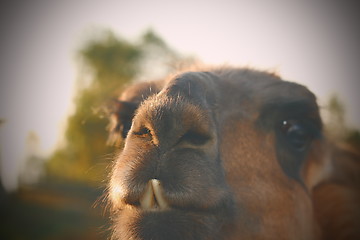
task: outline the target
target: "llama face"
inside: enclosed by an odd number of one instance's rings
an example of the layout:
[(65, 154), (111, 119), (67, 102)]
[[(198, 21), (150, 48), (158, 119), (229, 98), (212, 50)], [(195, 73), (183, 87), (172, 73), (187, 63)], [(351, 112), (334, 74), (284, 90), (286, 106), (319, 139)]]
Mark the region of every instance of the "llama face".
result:
[(321, 123), (314, 95), (302, 86), (284, 81), (271, 74), (244, 69), (222, 69), (209, 72), (191, 72), (180, 75), (163, 82), (154, 93), (142, 101), (138, 101), (125, 142), (124, 148), (116, 160), (111, 179), (109, 191), (113, 211), (114, 239), (278, 239), (280, 235), (285, 239), (317, 239), (317, 225), (314, 218), (311, 196), (311, 191), (316, 182), (324, 176), (323, 167), (326, 163), (324, 142), (322, 138)]

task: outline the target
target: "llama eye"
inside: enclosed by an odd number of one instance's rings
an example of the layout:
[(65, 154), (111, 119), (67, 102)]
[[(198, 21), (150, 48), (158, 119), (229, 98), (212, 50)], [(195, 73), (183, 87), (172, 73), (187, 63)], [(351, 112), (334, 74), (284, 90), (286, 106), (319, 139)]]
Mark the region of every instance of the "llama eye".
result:
[(141, 137), (151, 137), (151, 132), (148, 128), (144, 127), (142, 127), (139, 131), (135, 131), (134, 134)]
[(209, 137), (205, 135), (197, 133), (193, 131), (189, 131), (183, 135), (181, 139), (181, 141), (184, 141), (197, 146), (205, 144), (209, 139)]
[(286, 138), (286, 142), (295, 150), (300, 152), (305, 150), (308, 145), (309, 145), (311, 138), (312, 138), (310, 133), (305, 124), (301, 123), (300, 121), (292, 120), (284, 120), (281, 126), (281, 130), (285, 137)]

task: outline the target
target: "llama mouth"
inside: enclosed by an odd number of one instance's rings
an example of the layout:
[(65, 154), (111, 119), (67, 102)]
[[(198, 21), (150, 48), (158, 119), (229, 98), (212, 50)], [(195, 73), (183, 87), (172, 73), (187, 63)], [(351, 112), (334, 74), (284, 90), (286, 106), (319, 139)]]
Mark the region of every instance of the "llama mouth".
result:
[(147, 184), (145, 191), (139, 200), (141, 208), (144, 210), (165, 210), (169, 209), (169, 205), (165, 198), (164, 199), (164, 194), (163, 189), (159, 180), (155, 179), (151, 179)]

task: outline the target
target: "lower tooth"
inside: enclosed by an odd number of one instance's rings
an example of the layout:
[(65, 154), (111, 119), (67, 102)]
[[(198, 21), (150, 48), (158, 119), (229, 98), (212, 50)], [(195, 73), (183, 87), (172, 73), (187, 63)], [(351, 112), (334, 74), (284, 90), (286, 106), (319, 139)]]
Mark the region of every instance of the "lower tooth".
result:
[(153, 192), (152, 185), (149, 181), (148, 183), (145, 190), (144, 194), (142, 196), (139, 201), (142, 208), (146, 210), (153, 208), (155, 201)]
[(168, 204), (164, 198), (163, 190), (161, 186), (159, 185), (161, 185), (160, 181), (156, 179), (152, 179), (151, 182), (152, 187), (155, 195), (156, 200), (159, 205), (160, 209), (166, 209), (168, 208)]

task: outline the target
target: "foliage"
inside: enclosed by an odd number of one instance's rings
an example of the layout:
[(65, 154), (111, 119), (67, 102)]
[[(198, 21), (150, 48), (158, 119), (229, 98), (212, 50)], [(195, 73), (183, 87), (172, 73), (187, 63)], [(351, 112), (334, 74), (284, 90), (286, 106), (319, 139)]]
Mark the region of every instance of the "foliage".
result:
[(329, 98), (326, 108), (327, 110), (327, 115), (325, 119), (325, 130), (328, 135), (332, 139), (340, 142), (344, 142), (351, 146), (355, 149), (360, 150), (360, 133), (358, 129), (351, 128), (347, 125), (345, 120), (346, 114), (346, 110), (343, 103), (341, 101), (335, 94)]
[[(172, 50), (167, 46), (165, 42), (152, 31), (147, 32), (142, 38), (139, 44), (131, 43), (117, 37), (112, 32), (107, 31), (92, 39), (88, 40), (78, 52), (81, 69), (86, 69), (80, 73), (80, 77), (77, 83), (78, 90), (75, 100), (75, 111), (73, 115), (69, 117), (65, 134), (66, 144), (63, 148), (57, 150), (51, 157), (47, 164), (46, 168), (49, 175), (74, 180), (80, 180), (100, 183), (106, 176), (106, 170), (109, 163), (109, 154), (115, 150), (106, 145), (107, 133), (106, 131), (107, 119), (102, 117), (98, 110), (110, 99), (117, 96), (123, 87), (125, 85), (137, 78), (142, 72), (142, 67), (150, 53), (161, 59), (165, 55), (169, 58), (177, 60), (181, 58)], [(86, 78), (90, 75), (90, 79)]]

